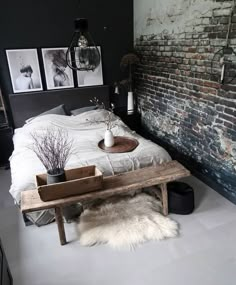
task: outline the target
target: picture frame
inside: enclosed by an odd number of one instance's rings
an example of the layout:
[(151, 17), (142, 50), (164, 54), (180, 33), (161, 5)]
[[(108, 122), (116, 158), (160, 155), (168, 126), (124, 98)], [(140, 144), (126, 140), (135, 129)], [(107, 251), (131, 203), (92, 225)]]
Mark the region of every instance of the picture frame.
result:
[(37, 91), (43, 90), (43, 88), (38, 58), (37, 49), (10, 49), (5, 51), (6, 53), (11, 80), (13, 91), (15, 93), (19, 93)]
[[(102, 63), (102, 59), (100, 56), (100, 62), (98, 66), (99, 67), (96, 67), (94, 71), (78, 71), (77, 69), (77, 77), (78, 85), (79, 87), (90, 86), (99, 85), (103, 85), (103, 78)], [(102, 47), (98, 46), (98, 49), (101, 56), (101, 48)]]
[(46, 86), (47, 90), (55, 89), (72, 88), (74, 87), (74, 83), (73, 72), (68, 66), (66, 60), (66, 54), (67, 48), (65, 47), (58, 47), (54, 48), (43, 48), (41, 49), (43, 61), (45, 77), (46, 81)]

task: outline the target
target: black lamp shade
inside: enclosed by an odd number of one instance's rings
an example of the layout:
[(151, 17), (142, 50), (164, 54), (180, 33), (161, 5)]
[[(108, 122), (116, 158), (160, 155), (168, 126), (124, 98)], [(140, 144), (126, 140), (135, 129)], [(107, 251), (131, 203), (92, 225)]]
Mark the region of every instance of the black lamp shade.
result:
[(88, 23), (87, 19), (81, 18), (75, 20), (75, 30), (73, 36), (66, 54), (67, 63), (70, 68), (75, 70), (86, 71), (94, 70), (98, 66), (100, 62), (100, 53), (91, 36), (88, 31)]
[(88, 31), (88, 23), (87, 19), (83, 18), (77, 18), (74, 23), (75, 25), (75, 30), (79, 32), (80, 31)]

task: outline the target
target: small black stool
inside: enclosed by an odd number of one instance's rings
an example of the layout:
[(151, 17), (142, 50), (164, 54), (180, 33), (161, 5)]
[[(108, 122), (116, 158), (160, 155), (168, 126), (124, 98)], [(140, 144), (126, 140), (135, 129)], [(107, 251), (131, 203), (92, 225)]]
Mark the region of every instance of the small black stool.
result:
[(171, 182), (167, 184), (168, 194), (168, 204), (169, 212), (171, 213), (180, 214), (184, 215), (192, 213), (194, 209), (194, 192), (192, 188), (187, 184), (183, 182)]

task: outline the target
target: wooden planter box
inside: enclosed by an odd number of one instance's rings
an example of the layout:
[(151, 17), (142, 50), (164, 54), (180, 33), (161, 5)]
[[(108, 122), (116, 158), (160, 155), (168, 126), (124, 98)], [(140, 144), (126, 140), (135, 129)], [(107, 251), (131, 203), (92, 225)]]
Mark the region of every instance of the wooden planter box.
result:
[(102, 188), (103, 180), (103, 176), (100, 170), (96, 168), (97, 167), (93, 165), (91, 166), (82, 167), (73, 169), (65, 170), (66, 180), (65, 182), (55, 183), (57, 184), (51, 184), (47, 185), (47, 174), (36, 175), (36, 182), (39, 195), (42, 201), (49, 201), (57, 199), (65, 198), (70, 196), (74, 196), (89, 192), (98, 190)]

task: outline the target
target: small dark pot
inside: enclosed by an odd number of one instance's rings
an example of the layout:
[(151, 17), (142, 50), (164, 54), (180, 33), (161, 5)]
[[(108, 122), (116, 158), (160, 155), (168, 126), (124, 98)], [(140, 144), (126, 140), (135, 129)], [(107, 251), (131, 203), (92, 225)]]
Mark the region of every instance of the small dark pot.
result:
[(66, 178), (64, 169), (57, 169), (53, 171), (51, 170), (47, 171), (47, 184), (52, 184), (66, 181)]

